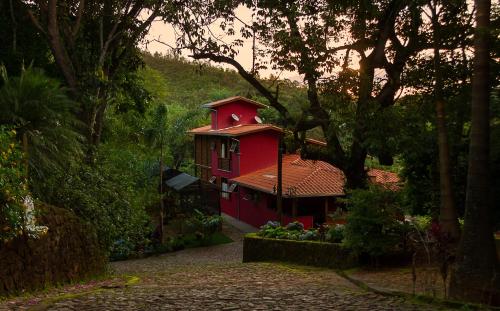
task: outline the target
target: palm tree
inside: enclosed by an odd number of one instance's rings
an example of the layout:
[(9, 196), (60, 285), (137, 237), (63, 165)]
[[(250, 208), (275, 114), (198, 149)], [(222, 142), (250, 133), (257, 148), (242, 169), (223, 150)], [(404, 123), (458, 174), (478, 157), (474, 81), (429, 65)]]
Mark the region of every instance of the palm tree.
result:
[(489, 161), (490, 127), (489, 103), (490, 91), (489, 48), (490, 14), (491, 0), (475, 0), (476, 16), (476, 28), (474, 38), (475, 55), (472, 88), (471, 126), (466, 197), (466, 204), (464, 228), (457, 257), (457, 264), (453, 271), (450, 286), (450, 294), (451, 298), (488, 303), (493, 296), (497, 303), (500, 296), (500, 270), (493, 237), (491, 199), (490, 194)]
[(0, 124), (10, 126), (16, 129), (18, 140), (23, 143), (23, 147), (28, 159), (27, 164), (30, 179), (36, 182), (31, 183), (33, 187), (43, 184), (43, 180), (57, 170), (64, 170), (69, 162), (77, 160), (83, 154), (82, 149), (83, 137), (78, 133), (77, 128), (80, 124), (75, 115), (74, 109), (77, 105), (66, 96), (66, 91), (57, 80), (49, 78), (40, 70), (32, 68), (23, 69), (19, 77), (8, 77), (4, 66), (0, 66), (1, 78), (3, 85), (0, 89)]

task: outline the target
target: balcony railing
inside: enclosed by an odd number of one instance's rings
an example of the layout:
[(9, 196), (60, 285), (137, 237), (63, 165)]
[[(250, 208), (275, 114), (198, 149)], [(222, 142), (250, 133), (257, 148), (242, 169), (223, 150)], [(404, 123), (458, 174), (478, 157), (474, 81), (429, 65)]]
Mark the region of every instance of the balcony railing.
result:
[(226, 171), (231, 171), (231, 159), (229, 158), (218, 158), (218, 169)]

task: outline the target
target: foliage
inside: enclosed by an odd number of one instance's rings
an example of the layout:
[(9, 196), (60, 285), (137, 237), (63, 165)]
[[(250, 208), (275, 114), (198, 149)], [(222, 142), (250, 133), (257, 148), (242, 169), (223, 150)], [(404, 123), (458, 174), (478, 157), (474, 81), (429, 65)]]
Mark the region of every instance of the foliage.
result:
[(419, 215), (411, 218), (410, 221), (411, 225), (416, 228), (419, 232), (425, 232), (430, 229), (432, 222), (432, 217), (427, 215)]
[(120, 150), (103, 145), (98, 155), (98, 164), (72, 167), (62, 175), (53, 174), (45, 183), (43, 200), (72, 210), (80, 217), (93, 224), (97, 231), (102, 247), (113, 256), (119, 256), (143, 247), (149, 243), (149, 238), (152, 230), (146, 208), (154, 202), (154, 186), (148, 181), (143, 178), (144, 168), (142, 159), (131, 150)]
[[(30, 64), (39, 68), (43, 68), (52, 72), (55, 66), (51, 57), (49, 48), (44, 37), (29, 20), (29, 16), (24, 12), (23, 5), (20, 1), (2, 1), (0, 4), (0, 29), (4, 29), (0, 38), (0, 62), (6, 66), (9, 73), (15, 75), (19, 75), (23, 66)], [(0, 80), (0, 86), (4, 83)]]
[(4, 127), (0, 127), (0, 241), (4, 241), (15, 237), (23, 230), (24, 218), (24, 209), (23, 202), (28, 193), (25, 168), (24, 163), (25, 158), (15, 138), (16, 134), (15, 130), (9, 130)]
[(344, 225), (336, 224), (338, 225), (331, 226), (328, 230), (325, 237), (325, 240), (329, 242), (336, 243), (340, 243), (343, 241), (345, 233), (345, 227)]
[(218, 215), (207, 215), (196, 209), (195, 209), (193, 215), (188, 219), (186, 221), (185, 225), (187, 233), (193, 233), (199, 236), (200, 239), (204, 239), (212, 235), (220, 229), (222, 224), (222, 217)]
[(39, 192), (38, 185), (43, 184), (43, 180), (55, 172), (63, 173), (66, 169), (69, 162), (78, 161), (82, 154), (82, 144), (83, 137), (77, 132), (77, 128), (80, 124), (75, 115), (75, 103), (69, 99), (58, 81), (47, 77), (41, 70), (30, 67), (22, 71), (20, 77), (10, 77), (4, 75), (4, 84), (0, 89), (0, 124), (7, 124), (16, 130), (17, 141), (24, 141), (29, 165), (29, 177), (34, 181), (30, 184), (36, 196)]
[[(357, 188), (364, 187), (366, 182), (365, 161), (367, 154), (378, 157), (381, 164), (392, 164), (396, 145), (392, 136), (393, 128), (390, 107), (394, 106), (401, 90), (407, 81), (403, 78), (407, 68), (419, 53), (424, 53), (432, 43), (429, 33), (429, 20), (425, 18), (426, 2), (355, 1), (345, 2), (317, 1), (313, 2), (249, 1), (207, 1), (191, 0), (180, 3), (177, 10), (166, 12), (163, 17), (181, 31), (177, 41), (179, 48), (190, 49), (195, 60), (208, 60), (232, 66), (279, 112), (281, 124), (286, 126), (295, 133), (294, 140), (302, 145), (302, 155), (327, 161), (345, 172), (348, 187)], [(451, 51), (457, 49), (459, 44), (467, 44), (466, 40), (470, 34), (469, 13), (465, 4), (450, 7), (445, 6), (447, 16), (452, 16), (452, 27), (447, 28), (447, 37), (456, 39), (447, 41)], [(306, 95), (296, 99), (293, 110), (282, 100), (288, 96), (281, 88), (287, 82), (277, 79), (261, 80), (259, 74), (267, 71), (276, 72), (290, 71), (299, 74), (303, 84), (301, 89)], [(245, 48), (245, 38), (257, 43), (252, 46), (253, 56), (252, 68), (247, 69), (245, 64), (239, 63), (238, 57)], [(312, 132), (318, 132), (327, 143), (328, 147), (322, 149), (308, 148), (303, 139)], [(252, 23), (242, 22), (237, 13), (244, 5), (252, 14)], [(217, 25), (226, 39), (221, 40), (210, 30)]]
[(346, 201), (348, 210), (347, 223), (345, 227), (345, 237), (344, 242), (346, 246), (352, 248), (357, 254), (367, 254), (375, 258), (393, 251), (398, 244), (402, 242), (404, 238), (402, 221), (399, 220), (403, 214), (398, 203), (398, 193), (381, 187), (373, 186), (368, 189), (353, 190)]
[(270, 221), (261, 227), (258, 235), (263, 237), (270, 238), (280, 239), (295, 240), (319, 240), (320, 236), (318, 233), (317, 229), (312, 228), (305, 231), (303, 224), (297, 221), (290, 223), (284, 227), (280, 226), (277, 222)]

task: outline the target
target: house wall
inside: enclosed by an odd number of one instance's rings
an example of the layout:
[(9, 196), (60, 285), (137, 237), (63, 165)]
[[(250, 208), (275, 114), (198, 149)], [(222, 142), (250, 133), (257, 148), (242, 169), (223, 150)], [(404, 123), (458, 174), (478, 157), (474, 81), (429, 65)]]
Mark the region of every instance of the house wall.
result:
[(231, 216), (237, 219), (239, 219), (238, 206), (238, 193), (234, 192), (230, 194), (229, 195), (229, 199), (223, 198), (221, 195), (220, 202), (221, 210), (222, 212)]
[(274, 197), (264, 193), (260, 193), (260, 197), (258, 201), (253, 200), (251, 198), (255, 192), (249, 189), (240, 186), (238, 191), (239, 199), (239, 205), (240, 215), (239, 219), (244, 222), (258, 228), (266, 223), (271, 220), (274, 221), (278, 220), (277, 213), (273, 210), (269, 208), (269, 201)]
[(240, 137), (240, 176), (262, 168), (268, 167), (275, 164), (277, 162), (278, 152), (279, 134), (272, 131), (267, 131), (263, 132), (260, 132)]
[[(257, 123), (254, 118), (257, 114), (258, 107), (254, 105), (241, 101), (237, 101), (213, 108), (217, 111), (212, 111), (211, 117), (211, 121), (212, 129), (221, 129), (242, 124), (253, 124)], [(233, 112), (239, 117), (239, 121), (235, 121), (232, 117)]]
[(210, 136), (206, 135), (195, 135), (194, 139), (195, 145), (195, 164), (197, 168), (196, 173), (197, 176), (204, 181), (208, 181), (212, 175), (212, 151), (210, 150), (210, 146), (214, 138)]
[[(257, 201), (251, 199), (252, 195), (256, 193), (255, 191), (241, 186), (240, 185), (238, 194), (232, 194), (239, 199), (239, 208), (238, 219), (257, 228), (265, 224), (269, 221), (278, 221), (278, 217), (277, 210), (271, 207), (277, 205), (272, 202), (276, 200), (276, 196), (260, 192), (259, 193), (259, 200)], [(294, 218), (288, 215), (283, 215), (283, 221), (285, 225), (294, 221), (298, 221), (304, 224), (305, 229), (308, 229), (314, 226), (313, 217), (309, 215), (304, 215)], [(282, 201), (285, 203), (286, 200)]]

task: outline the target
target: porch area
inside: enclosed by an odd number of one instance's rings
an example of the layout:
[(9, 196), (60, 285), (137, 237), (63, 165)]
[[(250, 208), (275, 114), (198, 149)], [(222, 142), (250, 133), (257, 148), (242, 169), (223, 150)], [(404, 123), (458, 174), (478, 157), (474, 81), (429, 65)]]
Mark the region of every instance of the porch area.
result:
[[(266, 193), (244, 187), (238, 187), (238, 191), (233, 193), (226, 199), (221, 199), (221, 211), (237, 219), (257, 228), (265, 224), (269, 221), (279, 221), (276, 195)], [(335, 196), (329, 197), (289, 197), (283, 198), (283, 223), (286, 224), (295, 221), (301, 222), (306, 229), (319, 226), (325, 223), (335, 223), (337, 220), (337, 215), (341, 209), (342, 205)]]

